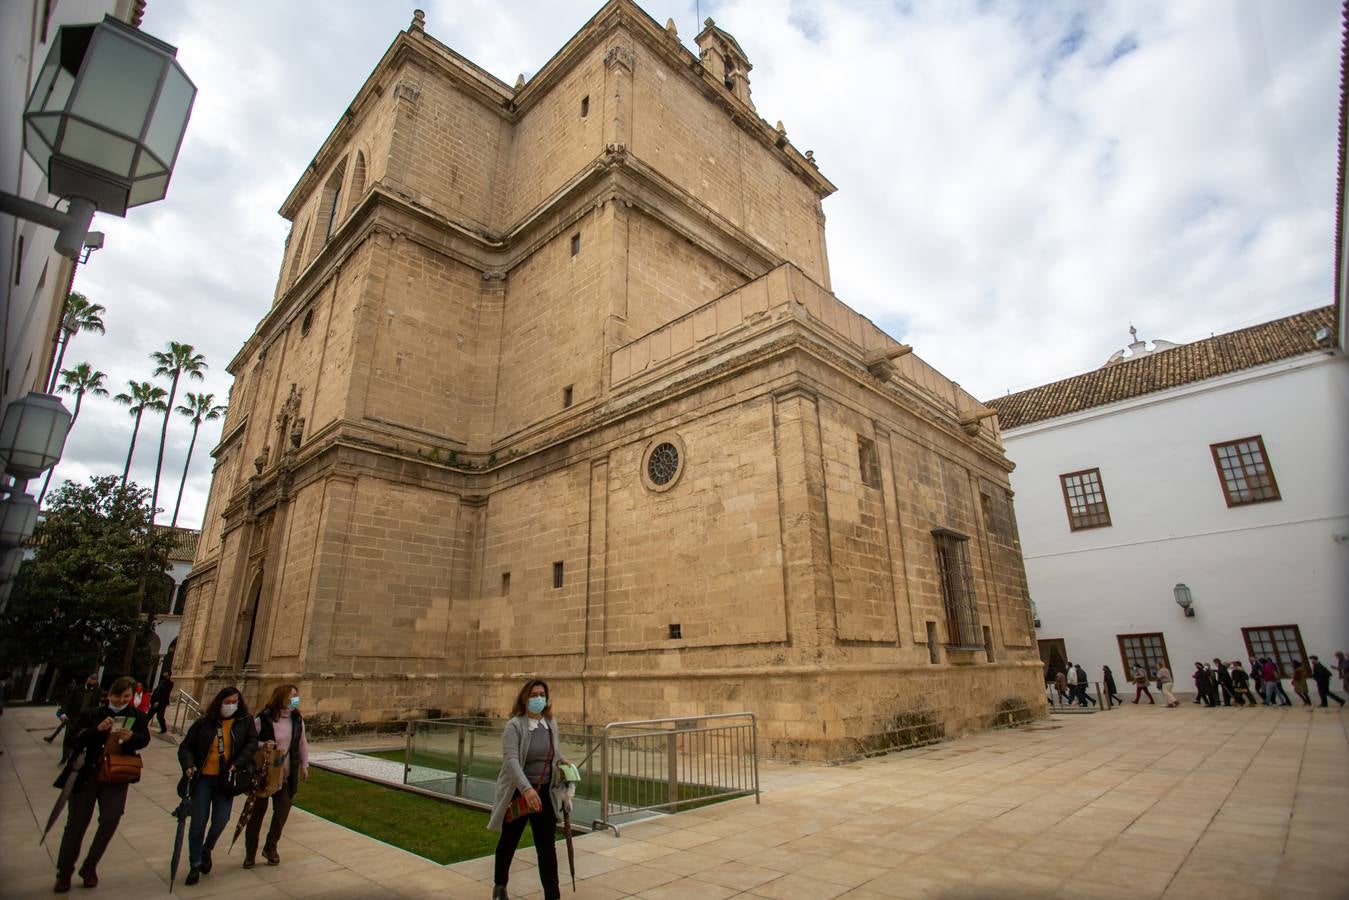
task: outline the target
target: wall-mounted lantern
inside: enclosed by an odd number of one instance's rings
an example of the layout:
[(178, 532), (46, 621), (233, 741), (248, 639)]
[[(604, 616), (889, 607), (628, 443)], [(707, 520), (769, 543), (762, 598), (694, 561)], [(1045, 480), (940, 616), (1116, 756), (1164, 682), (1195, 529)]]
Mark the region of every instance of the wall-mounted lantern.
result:
[(1183, 583), (1179, 583), (1174, 586), (1173, 591), (1174, 597), (1176, 604), (1182, 608), (1186, 617), (1195, 617), (1195, 612), (1193, 608), (1193, 600), (1191, 591), (1189, 587)]

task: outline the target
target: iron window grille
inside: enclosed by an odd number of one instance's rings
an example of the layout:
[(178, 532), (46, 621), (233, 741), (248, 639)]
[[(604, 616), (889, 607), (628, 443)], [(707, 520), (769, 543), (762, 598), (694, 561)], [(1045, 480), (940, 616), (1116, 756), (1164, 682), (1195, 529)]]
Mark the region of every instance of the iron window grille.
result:
[(1257, 435), (1210, 446), (1223, 488), (1226, 501), (1228, 507), (1282, 499), (1269, 463), (1261, 435)]
[(984, 649), (983, 636), (979, 619), (977, 598), (968, 553), (968, 536), (940, 527), (932, 532), (936, 549), (947, 625), (948, 645), (955, 648), (978, 650)]
[(1099, 469), (1093, 468), (1060, 476), (1071, 531), (1110, 526), (1111, 521)]
[(878, 455), (875, 442), (858, 434), (858, 448), (860, 476), (864, 485), (874, 488), (882, 488), (882, 479)]

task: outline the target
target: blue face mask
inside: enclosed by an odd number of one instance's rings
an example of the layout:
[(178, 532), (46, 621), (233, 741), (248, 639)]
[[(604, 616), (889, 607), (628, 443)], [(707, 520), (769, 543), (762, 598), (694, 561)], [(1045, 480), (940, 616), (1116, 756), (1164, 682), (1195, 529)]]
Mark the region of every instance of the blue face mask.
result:
[(547, 706), (548, 702), (546, 697), (530, 697), (527, 704), (529, 712), (536, 715), (541, 714)]
[(297, 709), (300, 704), (300, 698), (298, 695), (290, 698), (289, 705), (291, 709)]

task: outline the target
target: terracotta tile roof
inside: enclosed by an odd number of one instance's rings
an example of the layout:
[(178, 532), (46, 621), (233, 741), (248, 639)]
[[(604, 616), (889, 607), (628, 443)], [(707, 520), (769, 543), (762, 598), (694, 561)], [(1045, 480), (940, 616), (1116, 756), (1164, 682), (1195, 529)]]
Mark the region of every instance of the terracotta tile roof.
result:
[(1313, 334), (1320, 327), (1334, 328), (1335, 307), (1327, 306), (1251, 327), (1219, 335), (1045, 385), (985, 401), (986, 405), (997, 410), (1001, 429), (1005, 430), (1232, 373), (1334, 345), (1329, 340), (1318, 346)]
[[(169, 560), (193, 561), (200, 536), (200, 531), (195, 529), (176, 527), (172, 529), (175, 534), (175, 544), (168, 554)], [(164, 526), (157, 526), (162, 530), (169, 530)]]

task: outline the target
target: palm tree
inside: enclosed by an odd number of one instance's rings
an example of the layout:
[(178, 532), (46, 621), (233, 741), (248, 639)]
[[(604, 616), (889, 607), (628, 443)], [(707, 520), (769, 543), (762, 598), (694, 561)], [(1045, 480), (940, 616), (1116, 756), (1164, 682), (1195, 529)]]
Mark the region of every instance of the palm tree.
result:
[(155, 351), (150, 356), (155, 365), (154, 376), (171, 378), (171, 385), (164, 413), (151, 506), (153, 520), (157, 511), (157, 498), (165, 450), (168, 424), (180, 377), (185, 374), (198, 380), (204, 380), (204, 371), (207, 367), (204, 356), (195, 352), (193, 345), (170, 341), (166, 351)]
[(68, 345), (73, 336), (80, 331), (88, 331), (105, 334), (105, 327), (101, 316), (106, 310), (102, 305), (91, 303), (85, 295), (71, 291), (68, 296), (63, 310), (61, 325), (57, 337), (60, 346), (51, 381), (48, 386), (48, 393), (56, 390), (58, 377), (62, 374), (61, 366)]
[(185, 393), (186, 404), (177, 406), (176, 412), (190, 419), (193, 429), (177, 499), (169, 528), (175, 528), (192, 456), (199, 428), (203, 421), (211, 421), (220, 419), (226, 411), (227, 407), (223, 405), (214, 405), (214, 394), (196, 394), (190, 391)]
[[(86, 393), (96, 396), (108, 397), (109, 391), (103, 386), (106, 374), (93, 368), (86, 362), (81, 362), (71, 369), (60, 371), (61, 380), (56, 388), (57, 392), (75, 394), (75, 405), (68, 431), (74, 427), (81, 410), (82, 400)], [(38, 500), (39, 507), (49, 486), (55, 466), (47, 472)]]
[(148, 381), (142, 382), (128, 381), (128, 392), (115, 395), (113, 400), (129, 407), (128, 411), (135, 419), (128, 455), (121, 482), (122, 486), (126, 485), (137, 439), (139, 427), (143, 413), (148, 410), (159, 411), (167, 409), (164, 399), (168, 392)]

